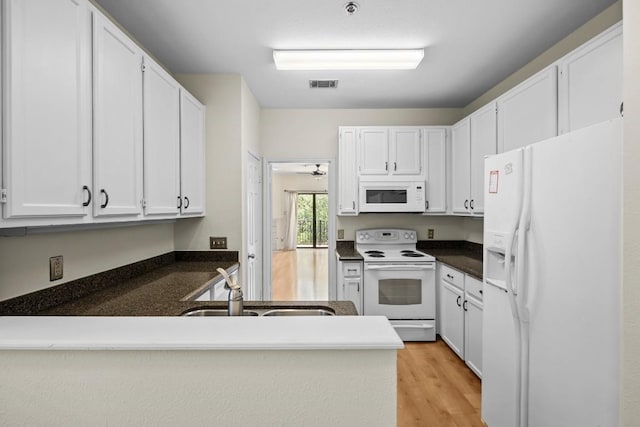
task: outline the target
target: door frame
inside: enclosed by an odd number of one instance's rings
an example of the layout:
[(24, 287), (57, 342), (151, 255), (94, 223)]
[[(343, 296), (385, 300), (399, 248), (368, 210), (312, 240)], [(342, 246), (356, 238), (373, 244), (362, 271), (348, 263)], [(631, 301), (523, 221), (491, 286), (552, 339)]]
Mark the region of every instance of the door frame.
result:
[[(242, 281), (246, 281), (249, 277), (248, 270), (248, 262), (249, 248), (248, 239), (251, 234), (249, 228), (248, 198), (250, 193), (249, 188), (250, 183), (248, 170), (249, 162), (253, 161), (257, 162), (258, 183), (257, 187), (258, 193), (258, 202), (256, 207), (257, 213), (263, 213), (263, 185), (262, 172), (263, 162), (259, 156), (248, 150), (246, 153), (245, 163), (243, 217), (243, 227), (244, 233), (242, 245), (242, 250), (240, 254), (241, 275)], [(261, 287), (263, 269), (262, 256), (261, 252), (264, 246), (264, 233), (262, 229), (264, 223), (262, 214), (256, 221), (256, 236), (258, 240), (256, 244), (254, 264), (255, 266), (255, 274), (253, 287), (250, 289), (248, 281), (245, 290), (247, 294), (247, 299), (262, 300), (262, 285)]]
[(271, 236), (272, 226), (272, 164), (277, 163), (327, 164), (328, 186), (328, 247), (328, 300), (337, 300), (336, 273), (336, 205), (337, 201), (336, 176), (337, 171), (335, 159), (328, 158), (306, 159), (263, 158), (263, 239), (263, 251), (262, 300), (268, 300), (272, 299), (272, 240)]

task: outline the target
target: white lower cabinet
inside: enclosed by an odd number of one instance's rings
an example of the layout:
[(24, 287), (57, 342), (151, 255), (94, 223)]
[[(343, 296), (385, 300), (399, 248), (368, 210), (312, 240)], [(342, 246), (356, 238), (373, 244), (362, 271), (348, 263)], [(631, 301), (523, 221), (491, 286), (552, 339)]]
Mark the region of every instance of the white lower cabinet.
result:
[(463, 359), (469, 368), (478, 376), (482, 377), (482, 282), (448, 266), (440, 263), (439, 300), (438, 312), (440, 324), (438, 328), (441, 337), (458, 356)]
[(337, 293), (337, 300), (352, 301), (357, 309), (358, 314), (362, 314), (362, 262), (358, 261), (339, 261), (338, 272), (338, 278), (337, 282), (338, 286)]

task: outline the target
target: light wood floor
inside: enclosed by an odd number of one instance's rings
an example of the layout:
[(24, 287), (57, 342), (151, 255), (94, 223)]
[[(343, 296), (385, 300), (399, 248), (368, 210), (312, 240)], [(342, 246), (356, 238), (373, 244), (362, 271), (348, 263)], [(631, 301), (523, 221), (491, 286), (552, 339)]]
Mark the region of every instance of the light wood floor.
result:
[(280, 251), (272, 253), (272, 300), (281, 301), (316, 300), (323, 301), (328, 299), (328, 249), (309, 249), (305, 248), (292, 251)]
[(437, 342), (419, 343), (405, 343), (405, 349), (398, 351), (398, 427), (447, 427), (451, 426), (464, 427), (486, 426), (480, 419), (481, 382), (449, 348), (440, 338)]

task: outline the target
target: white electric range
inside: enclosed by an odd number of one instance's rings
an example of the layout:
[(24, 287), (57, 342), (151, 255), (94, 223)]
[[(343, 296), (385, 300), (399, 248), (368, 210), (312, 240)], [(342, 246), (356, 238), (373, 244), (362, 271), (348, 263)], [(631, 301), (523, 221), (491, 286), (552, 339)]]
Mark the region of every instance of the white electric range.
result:
[(435, 341), (436, 298), (435, 285), (435, 258), (416, 249), (417, 239), (417, 232), (413, 230), (392, 228), (394, 229), (364, 229), (356, 232), (356, 249), (364, 259), (363, 296), (363, 315), (383, 315), (387, 317), (401, 338), (406, 341)]

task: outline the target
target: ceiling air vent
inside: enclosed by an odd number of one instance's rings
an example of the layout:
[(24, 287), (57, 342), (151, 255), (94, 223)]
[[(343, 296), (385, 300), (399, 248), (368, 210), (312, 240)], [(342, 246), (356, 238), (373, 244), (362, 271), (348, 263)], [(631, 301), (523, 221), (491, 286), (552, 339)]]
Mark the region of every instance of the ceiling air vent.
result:
[(338, 84), (338, 80), (309, 80), (309, 87), (313, 89), (314, 88), (323, 88), (321, 89), (330, 88), (337, 88)]

